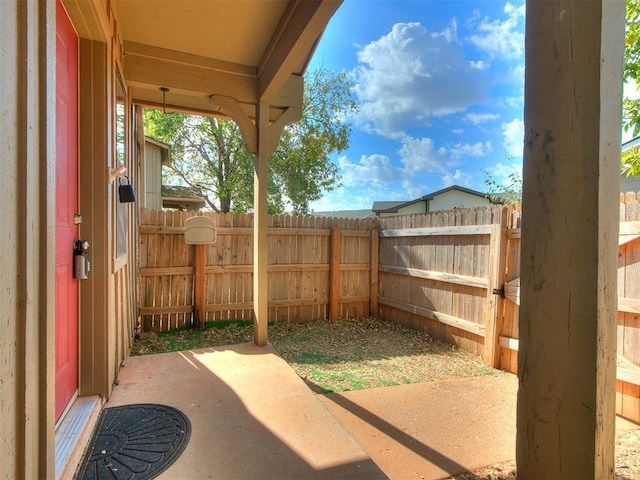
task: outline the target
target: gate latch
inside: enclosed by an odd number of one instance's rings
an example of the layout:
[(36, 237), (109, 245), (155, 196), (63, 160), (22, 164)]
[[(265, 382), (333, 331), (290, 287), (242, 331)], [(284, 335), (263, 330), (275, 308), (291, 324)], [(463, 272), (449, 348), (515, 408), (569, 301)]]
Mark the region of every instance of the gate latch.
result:
[(494, 295), (498, 295), (503, 299), (505, 299), (505, 292), (504, 285), (503, 285), (499, 288), (495, 288), (491, 291)]

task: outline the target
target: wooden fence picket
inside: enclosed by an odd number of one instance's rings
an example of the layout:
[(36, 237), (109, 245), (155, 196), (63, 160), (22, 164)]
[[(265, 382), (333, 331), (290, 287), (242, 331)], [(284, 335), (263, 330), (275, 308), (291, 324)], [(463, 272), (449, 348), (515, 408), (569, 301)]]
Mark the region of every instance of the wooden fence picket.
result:
[[(487, 364), (515, 373), (517, 369), (520, 257), (520, 209), (493, 205), (487, 208), (459, 209), (422, 214), (359, 220), (341, 218), (274, 216), (268, 217), (268, 314), (270, 320), (295, 322), (370, 316), (378, 317), (420, 330), (482, 357)], [(253, 232), (251, 215), (199, 213), (213, 218), (217, 226), (217, 243), (204, 246), (198, 254), (183, 240), (184, 222), (193, 212), (162, 212), (142, 209), (139, 216), (139, 327), (145, 331), (165, 331), (173, 328), (194, 326), (195, 311), (202, 326), (207, 321), (251, 319), (253, 314)], [(628, 193), (620, 197), (620, 231), (618, 281), (618, 354), (617, 411), (637, 423), (640, 419), (640, 194)]]

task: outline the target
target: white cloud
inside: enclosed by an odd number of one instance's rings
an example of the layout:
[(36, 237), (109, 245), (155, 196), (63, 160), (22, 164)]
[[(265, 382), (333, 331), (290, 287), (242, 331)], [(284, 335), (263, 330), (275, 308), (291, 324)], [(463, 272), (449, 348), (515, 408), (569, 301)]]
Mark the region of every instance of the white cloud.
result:
[(471, 124), (476, 125), (487, 122), (499, 119), (501, 115), (492, 113), (469, 113), (464, 116), (464, 121)]
[(476, 27), (477, 33), (470, 36), (468, 40), (473, 44), (493, 58), (506, 59), (510, 60), (522, 58), (524, 53), (524, 35), (519, 27), (525, 15), (525, 5), (515, 6), (507, 2), (503, 10), (507, 18), (503, 20), (492, 20), (486, 17), (480, 19), (476, 16), (470, 23)]
[(522, 179), (522, 163), (505, 164), (500, 162), (492, 166), (483, 169), (486, 175), (487, 175), (498, 185), (509, 185), (512, 183), (510, 177), (511, 175), (515, 175), (517, 178)]
[(447, 171), (442, 177), (442, 183), (445, 188), (453, 185), (457, 185), (469, 188), (471, 188), (474, 183), (474, 180), (473, 176), (458, 169), (457, 169), (452, 173)]
[(362, 128), (392, 138), (399, 138), (407, 128), (428, 125), (433, 117), (446, 115), (465, 110), (469, 105), (485, 102), (488, 92), (489, 78), (485, 72), (473, 66), (465, 59), (462, 48), (457, 41), (453, 22), (441, 32), (431, 33), (418, 23), (398, 23), (393, 26), (391, 32), (363, 47), (358, 53), (359, 64), (352, 72), (355, 83), (354, 90), (361, 108), (357, 121)]
[(452, 158), (457, 160), (466, 157), (475, 157), (484, 156), (492, 150), (492, 145), (490, 140), (485, 142), (478, 142), (474, 144), (464, 144), (458, 143), (449, 148), (449, 151)]
[(523, 154), (524, 134), (524, 122), (520, 119), (514, 119), (510, 122), (502, 124), (503, 138), (503, 145), (509, 156), (521, 159)]
[(441, 148), (436, 150), (433, 140), (429, 138), (414, 138), (406, 135), (402, 140), (403, 145), (399, 151), (404, 173), (410, 175), (418, 173), (423, 174), (443, 172), (446, 164), (451, 164), (452, 160), (447, 155), (446, 149)]
[(358, 162), (352, 162), (345, 156), (338, 157), (338, 165), (342, 175), (342, 183), (346, 186), (355, 186), (360, 184), (381, 183), (398, 180), (400, 176), (398, 170), (387, 156), (376, 154), (368, 156), (363, 154)]
[(469, 61), (469, 65), (474, 69), (481, 70), (485, 70), (489, 68), (490, 66), (488, 63), (482, 60), (477, 60), (479, 61)]

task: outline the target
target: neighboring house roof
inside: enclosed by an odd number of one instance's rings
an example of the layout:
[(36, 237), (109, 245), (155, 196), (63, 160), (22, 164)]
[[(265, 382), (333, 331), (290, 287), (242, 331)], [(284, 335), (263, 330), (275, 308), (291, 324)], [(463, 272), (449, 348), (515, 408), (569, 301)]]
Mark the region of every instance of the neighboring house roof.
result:
[(372, 211), (376, 213), (396, 213), (400, 210), (416, 203), (426, 201), (432, 200), (437, 196), (441, 195), (450, 191), (455, 190), (489, 200), (492, 203), (503, 203), (500, 199), (493, 201), (490, 196), (484, 193), (464, 187), (456, 185), (452, 185), (443, 189), (433, 192), (413, 200), (396, 202), (386, 201), (378, 201), (373, 203)]
[(638, 136), (628, 141), (623, 143), (621, 146), (621, 151), (624, 152), (634, 147), (640, 146), (640, 136)]
[(314, 212), (312, 214), (313, 216), (322, 217), (347, 218), (359, 219), (370, 218), (375, 217), (375, 213), (367, 209), (361, 210), (346, 210), (336, 211)]
[[(489, 196), (486, 194), (475, 190), (460, 186), (456, 185), (453, 185), (448, 187), (426, 195), (418, 199), (413, 201), (414, 202), (421, 200), (431, 200), (435, 197), (439, 195), (443, 194), (449, 191), (456, 190), (463, 192), (483, 198), (489, 199)], [(499, 202), (491, 202), (494, 203), (501, 203)]]
[(205, 201), (201, 192), (198, 188), (192, 187), (181, 186), (161, 185), (161, 195), (163, 208), (174, 208), (184, 210), (196, 210), (205, 206)]
[(399, 211), (397, 210), (405, 205), (411, 204), (416, 201), (378, 201), (373, 203), (371, 210), (376, 213), (384, 212), (388, 212), (390, 213)]

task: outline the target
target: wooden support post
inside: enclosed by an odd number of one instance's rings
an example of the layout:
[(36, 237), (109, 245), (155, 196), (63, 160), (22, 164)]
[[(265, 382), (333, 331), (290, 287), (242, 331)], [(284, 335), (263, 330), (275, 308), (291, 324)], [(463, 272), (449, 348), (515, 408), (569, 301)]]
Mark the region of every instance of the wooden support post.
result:
[(268, 253), (267, 244), (267, 198), (269, 147), (269, 105), (261, 102), (258, 107), (258, 152), (255, 156), (254, 163), (254, 220), (253, 231), (254, 253), (253, 289), (254, 317), (254, 343), (259, 346), (265, 346), (268, 342), (268, 302), (267, 257)]
[(505, 270), (507, 250), (507, 219), (508, 207), (501, 207), (499, 223), (491, 226), (489, 253), (489, 286), (487, 294), (488, 309), (485, 327), (484, 350), (483, 358), (485, 363), (495, 368), (499, 368), (500, 358), (499, 338), (501, 334), (504, 320), (504, 294), (494, 294), (492, 289), (500, 289), (504, 287), (505, 279)]
[(341, 288), (340, 259), (341, 255), (340, 251), (341, 239), (341, 233), (339, 228), (334, 227), (331, 231), (330, 270), (330, 294), (329, 317), (332, 322), (337, 322), (340, 314), (340, 292)]
[(370, 290), (370, 311), (369, 316), (373, 318), (378, 318), (378, 279), (379, 257), (379, 228), (374, 228), (371, 232), (371, 242), (370, 265), (370, 281), (371, 285)]
[(206, 260), (206, 250), (209, 245), (203, 244), (194, 245), (195, 250), (194, 283), (194, 328), (199, 329), (204, 329), (206, 324), (206, 276), (205, 272)]
[(526, 7), (525, 129), (523, 176), (523, 209), (521, 251), (521, 299), (519, 323), (517, 433), (516, 452), (518, 479), (614, 479), (616, 355), (616, 294), (623, 53), (624, 49), (625, 3), (600, 0), (577, 2), (561, 0), (527, 0)]

